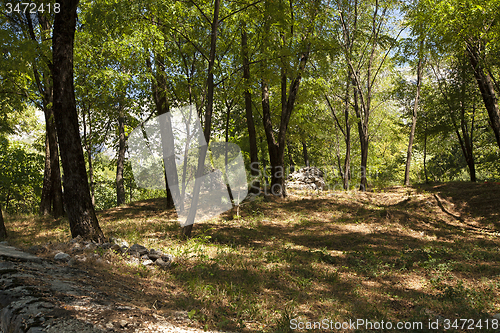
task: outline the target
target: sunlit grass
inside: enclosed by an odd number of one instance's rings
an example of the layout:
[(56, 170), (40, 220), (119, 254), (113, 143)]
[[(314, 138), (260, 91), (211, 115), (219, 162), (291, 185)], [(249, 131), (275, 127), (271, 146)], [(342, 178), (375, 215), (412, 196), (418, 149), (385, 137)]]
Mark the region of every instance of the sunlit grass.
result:
[[(487, 218), (470, 209), (486, 209), (480, 206), (460, 209), (458, 202), (453, 206), (453, 195), (446, 204), (464, 219), (459, 221), (443, 211), (436, 203), (432, 187), (418, 190), (398, 187), (374, 193), (340, 193), (321, 195), (291, 195), (287, 200), (270, 198), (243, 205), (239, 219), (232, 218), (232, 213), (195, 225), (192, 239), (181, 241), (174, 212), (163, 209), (164, 199), (150, 200), (99, 212), (100, 225), (105, 234), (172, 254), (176, 258), (173, 266), (166, 271), (127, 264), (122, 256), (106, 252), (105, 257), (111, 264), (94, 266), (122, 283), (141, 286), (142, 293), (133, 294), (133, 300), (166, 315), (175, 310), (185, 310), (196, 326), (238, 331), (285, 331), (290, 317), (312, 322), (326, 318), (333, 321), (345, 321), (361, 318), (377, 321), (427, 321), (438, 316), (445, 318), (486, 318), (500, 311), (498, 288), (500, 284), (500, 242), (490, 221), (496, 212), (487, 210)], [(9, 241), (21, 247), (70, 240), (67, 220), (25, 216), (9, 216), (6, 223), (12, 237)], [(463, 200), (458, 192), (456, 200)]]

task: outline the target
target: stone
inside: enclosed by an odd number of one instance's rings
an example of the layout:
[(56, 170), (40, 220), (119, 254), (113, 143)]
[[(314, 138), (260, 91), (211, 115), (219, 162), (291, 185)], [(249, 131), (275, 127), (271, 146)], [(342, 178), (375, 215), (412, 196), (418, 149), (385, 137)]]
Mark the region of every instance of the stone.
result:
[(82, 239), (81, 235), (76, 236), (78, 237), (73, 238), (70, 242), (71, 243), (81, 243), (83, 241), (83, 237)]
[(55, 260), (60, 261), (66, 261), (66, 262), (70, 260), (71, 258), (71, 256), (70, 255), (63, 252), (58, 252), (54, 257)]
[(149, 260), (149, 258), (148, 254), (145, 254), (141, 256), (141, 259), (144, 260)]
[(41, 259), (34, 255), (27, 253), (21, 251), (14, 247), (10, 246), (2, 245), (0, 243), (0, 257), (5, 257), (12, 258), (24, 261), (41, 261)]
[(148, 253), (148, 249), (147, 248), (143, 246), (138, 244), (135, 244), (133, 245), (126, 251), (130, 254), (139, 257)]
[(163, 268), (167, 268), (171, 266), (173, 262), (173, 256), (166, 254), (163, 255), (155, 261), (155, 264)]
[(124, 247), (129, 248), (130, 246), (128, 242), (124, 240), (118, 239), (116, 239), (118, 240), (114, 242), (120, 246), (120, 247)]
[(86, 245), (84, 248), (86, 250), (94, 250), (98, 247), (97, 246), (95, 243), (91, 242), (87, 244)]
[(156, 251), (158, 250), (151, 249), (149, 252), (148, 256), (150, 260), (156, 261), (157, 259), (161, 258), (162, 255), (165, 255), (160, 251)]
[(121, 249), (123, 248), (119, 246), (121, 245), (115, 244), (114, 243), (111, 247), (111, 251), (112, 250), (116, 252), (125, 252)]
[(112, 246), (112, 244), (107, 242), (106, 243), (100, 244), (99, 243), (98, 248), (104, 249), (106, 250), (111, 248)]
[(500, 313), (496, 313), (498, 314), (495, 314), (491, 317), (494, 319), (500, 320)]
[(154, 263), (153, 261), (148, 259), (149, 260), (144, 260), (142, 261), (142, 265), (146, 266), (150, 265)]
[(287, 178), (287, 188), (302, 190), (306, 189), (317, 190), (323, 190), (325, 187), (325, 182), (323, 176), (324, 175), (322, 171), (315, 167), (306, 167), (301, 169), (290, 174)]

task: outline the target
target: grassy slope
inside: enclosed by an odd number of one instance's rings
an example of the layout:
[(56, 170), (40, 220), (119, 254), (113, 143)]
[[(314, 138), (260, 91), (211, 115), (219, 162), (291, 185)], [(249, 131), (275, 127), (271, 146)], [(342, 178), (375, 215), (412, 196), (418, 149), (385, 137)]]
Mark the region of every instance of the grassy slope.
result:
[[(89, 266), (106, 281), (102, 288), (111, 294), (167, 316), (177, 310), (188, 310), (194, 325), (240, 331), (273, 331), (286, 328), (291, 317), (312, 321), (327, 318), (335, 322), (363, 318), (375, 321), (422, 321), (425, 325), (439, 316), (446, 318), (485, 318), (499, 311), (500, 256), (498, 235), (500, 231), (500, 184), (449, 183), (408, 188), (398, 187), (367, 193), (331, 193), (320, 195), (292, 195), (284, 200), (270, 198), (243, 205), (240, 219), (231, 219), (228, 214), (195, 226), (193, 239), (186, 242), (179, 240), (179, 228), (173, 212), (162, 210), (164, 200), (150, 200), (99, 212), (99, 220), (105, 234), (168, 252), (176, 256), (176, 263), (168, 272), (127, 265), (120, 256), (110, 253), (104, 254), (111, 264)], [(8, 217), (6, 223), (11, 235), (11, 242), (23, 247), (39, 244), (69, 241), (68, 221), (35, 217)], [(52, 249), (65, 246), (53, 243)]]

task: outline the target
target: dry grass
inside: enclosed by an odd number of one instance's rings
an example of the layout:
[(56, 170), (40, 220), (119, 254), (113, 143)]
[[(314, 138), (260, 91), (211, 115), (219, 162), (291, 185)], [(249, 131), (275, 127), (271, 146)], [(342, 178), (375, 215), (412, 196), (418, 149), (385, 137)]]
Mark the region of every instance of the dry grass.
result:
[[(165, 203), (162, 199), (145, 201), (99, 212), (99, 221), (105, 234), (168, 252), (177, 257), (176, 263), (168, 272), (126, 265), (121, 257), (110, 253), (105, 256), (112, 264), (91, 265), (95, 275), (106, 281), (103, 289), (128, 301), (167, 315), (178, 310), (188, 311), (194, 325), (237, 331), (287, 331), (290, 317), (305, 321), (316, 321), (326, 318), (333, 321), (345, 321), (361, 318), (377, 321), (421, 321), (425, 324), (439, 316), (450, 319), (461, 318), (484, 319), (499, 311), (500, 256), (498, 235), (500, 231), (500, 186), (495, 184), (448, 183), (409, 188), (395, 187), (375, 192), (341, 192), (292, 194), (286, 199), (266, 198), (243, 206), (240, 218), (232, 219), (231, 213), (195, 226), (193, 239), (181, 242), (174, 212), (163, 210)], [(67, 221), (35, 217), (8, 217), (6, 223), (12, 237), (11, 242), (23, 247), (35, 244), (70, 240)]]

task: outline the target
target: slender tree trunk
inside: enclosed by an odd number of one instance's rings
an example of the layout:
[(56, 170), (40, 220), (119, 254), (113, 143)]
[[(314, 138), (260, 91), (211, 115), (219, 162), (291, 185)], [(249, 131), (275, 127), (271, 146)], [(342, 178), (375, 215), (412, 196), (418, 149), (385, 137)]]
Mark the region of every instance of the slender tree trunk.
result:
[(346, 90), (344, 106), (345, 131), (345, 135), (344, 135), (346, 147), (345, 153), (344, 164), (344, 168), (342, 176), (343, 176), (343, 186), (344, 190), (349, 190), (349, 183), (351, 178), (351, 174), (350, 170), (351, 166), (350, 164), (351, 156), (351, 125), (349, 121), (350, 115), (349, 109), (350, 91), (350, 86), (351, 80), (350, 69), (349, 72), (348, 79), (346, 83)]
[(48, 136), (46, 132), (45, 149), (45, 165), (43, 183), (39, 213), (41, 215), (48, 215), (51, 213), (52, 199), (51, 175), (50, 160), (50, 152)]
[(244, 94), (246, 118), (247, 118), (247, 126), (249, 135), (250, 153), (250, 165), (251, 175), (253, 179), (249, 193), (258, 193), (260, 190), (259, 180), (257, 178), (259, 174), (259, 169), (258, 154), (256, 134), (252, 110), (252, 96), (250, 90), (250, 68), (248, 55), (247, 34), (245, 24), (243, 23), (241, 35), (243, 66), (243, 77), (245, 81), (245, 90)]
[(50, 117), (51, 121), (50, 129), (48, 133), (50, 153), (51, 175), (52, 208), (52, 214), (54, 218), (58, 218), (64, 214), (64, 207), (62, 190), (60, 166), (58, 145), (57, 142), (57, 132), (54, 118), (52, 109), (50, 109)]
[(64, 196), (72, 237), (81, 236), (85, 239), (103, 242), (105, 238), (99, 226), (91, 200), (79, 130), (74, 90), (73, 75), (73, 49), (78, 0), (65, 0), (60, 2), (60, 12), (55, 15), (53, 34), (53, 64), (54, 102), (53, 107), (64, 173)]
[[(40, 208), (40, 214), (44, 215), (51, 213), (55, 219), (63, 215), (64, 211), (61, 182), (61, 177), (59, 163), (59, 157), (57, 143), (57, 135), (56, 128), (52, 106), (53, 100), (52, 65), (50, 62), (46, 64), (49, 69), (48, 72), (39, 72), (36, 60), (33, 63), (33, 71), (38, 90), (42, 96), (42, 102), (46, 125), (46, 146), (46, 157), (44, 176), (44, 182), (42, 192)], [(46, 17), (38, 12), (38, 20), (41, 28), (42, 40), (48, 40), (51, 26)], [(28, 32), (33, 42), (38, 43), (34, 30), (31, 15), (26, 15), (26, 19), (28, 24)]]
[(487, 109), (491, 126), (495, 135), (496, 141), (500, 149), (500, 113), (497, 99), (493, 83), (488, 73), (486, 73), (480, 63), (480, 57), (478, 49), (474, 46), (468, 45), (467, 48), (470, 62), (474, 70), (474, 74), (482, 96), (486, 110)]
[[(158, 117), (159, 116), (168, 112), (169, 112), (169, 106), (168, 106), (166, 93), (167, 89), (165, 74), (165, 69), (164, 58), (159, 59), (160, 55), (155, 53), (154, 58), (155, 58), (156, 76), (156, 83), (152, 80), (152, 85), (153, 97), (155, 104)], [(175, 207), (173, 198), (167, 177), (167, 165), (164, 165), (165, 184), (167, 196), (167, 208), (173, 208)], [(147, 58), (146, 60), (149, 70), (153, 74), (151, 62), (149, 58)], [(177, 174), (176, 169), (174, 174)], [(163, 130), (161, 133), (163, 134)]]
[(289, 159), (290, 171), (292, 174), (295, 170), (295, 164), (293, 160), (293, 154), (291, 146), (289, 141), (287, 139), (287, 148)]
[(94, 187), (93, 166), (93, 162), (91, 146), (89, 137), (92, 137), (91, 128), (91, 124), (92, 122), (90, 116), (90, 107), (89, 110), (89, 132), (87, 136), (87, 125), (85, 112), (83, 107), (82, 113), (83, 127), (83, 140), (86, 152), (87, 152), (88, 164), (88, 170), (90, 186), (92, 204), (95, 208), (95, 194)]
[(413, 144), (414, 138), (417, 119), (417, 115), (419, 99), (421, 82), (422, 70), (422, 60), (421, 56), (418, 63), (417, 72), (417, 88), (416, 95), (414, 103), (412, 118), (412, 123), (409, 140), (406, 163), (405, 172), (404, 185), (409, 186), (410, 184), (410, 172), (412, 153)]
[[(228, 159), (228, 150), (226, 146), (225, 153), (225, 167), (224, 174), (226, 185), (227, 190), (233, 207), (235, 207), (234, 199), (232, 191), (230, 186), (228, 177), (227, 173)], [(227, 108), (226, 117), (225, 135), (225, 139), (226, 145), (229, 141), (229, 127), (231, 110), (231, 106), (226, 100), (226, 110)]]
[(117, 162), (116, 182), (117, 200), (117, 205), (119, 206), (125, 203), (125, 191), (123, 174), (124, 170), (125, 153), (126, 147), (125, 125), (125, 121), (123, 109), (120, 105), (119, 108), (118, 124), (119, 136), (119, 142)]
[(204, 165), (210, 139), (214, 92), (214, 75), (213, 71), (215, 62), (217, 37), (218, 32), (219, 18), (220, 0), (214, 0), (214, 13), (211, 30), (211, 38), (209, 60), (208, 66), (207, 89), (207, 100), (205, 114), (205, 119), (204, 134), (206, 145), (201, 147), (198, 163), (191, 207), (186, 221), (187, 225), (182, 228), (181, 235), (185, 238), (190, 238), (194, 220), (196, 215), (199, 197), (199, 193), (201, 188), (201, 180), (204, 170)]
[(7, 238), (7, 232), (5, 226), (2, 212), (1, 205), (0, 206), (0, 240)]
[(309, 158), (307, 148), (306, 142), (304, 141), (302, 141), (303, 154), (304, 162), (306, 167), (309, 167)]
[(425, 181), (427, 185), (429, 182), (427, 170), (426, 166), (427, 148), (427, 120), (425, 120), (424, 139), (424, 151), (423, 162)]

